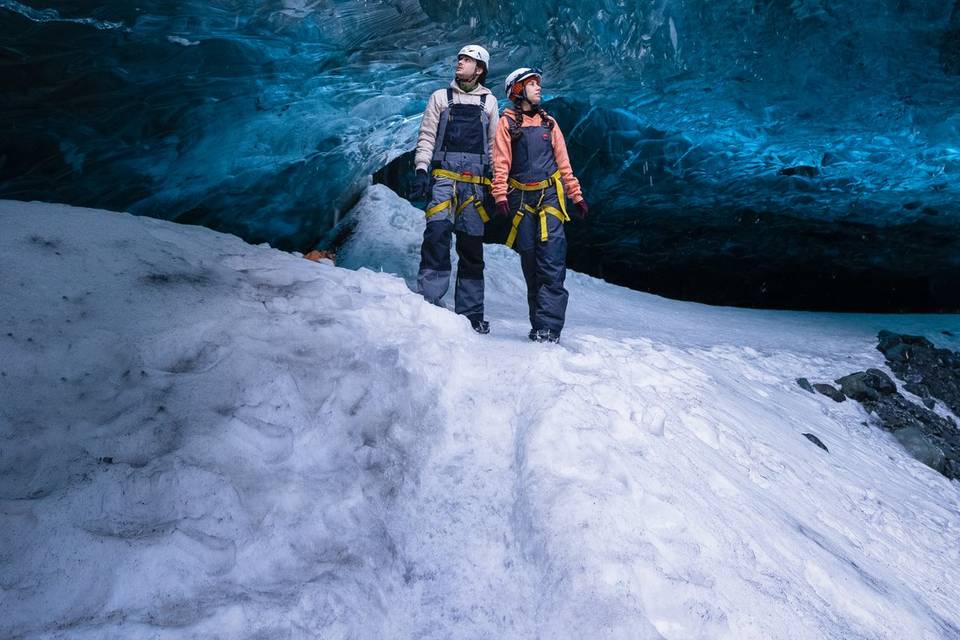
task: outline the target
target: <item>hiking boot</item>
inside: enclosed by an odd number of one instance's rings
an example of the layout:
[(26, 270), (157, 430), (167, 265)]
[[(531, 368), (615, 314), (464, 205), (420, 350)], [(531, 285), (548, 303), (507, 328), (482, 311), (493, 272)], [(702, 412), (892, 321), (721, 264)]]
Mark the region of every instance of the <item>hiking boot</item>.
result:
[(535, 342), (544, 343), (542, 342), (555, 343), (559, 341), (560, 336), (559, 332), (554, 331), (550, 329), (532, 329), (528, 335), (529, 339)]
[(489, 322), (484, 320), (480, 318), (471, 318), (470, 320), (471, 326), (475, 332), (482, 335), (490, 333), (490, 327)]

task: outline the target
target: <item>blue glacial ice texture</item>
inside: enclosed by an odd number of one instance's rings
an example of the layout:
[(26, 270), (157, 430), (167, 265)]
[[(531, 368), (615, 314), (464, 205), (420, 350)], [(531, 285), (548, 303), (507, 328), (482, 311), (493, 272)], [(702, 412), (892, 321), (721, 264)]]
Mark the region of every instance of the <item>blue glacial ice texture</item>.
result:
[[(78, 2), (49, 5), (2, 0), (0, 9), (0, 197), (49, 200), (117, 209), (206, 225), (285, 248), (308, 248), (349, 208), (373, 172), (412, 147), (419, 118), (429, 91), (448, 82), (452, 57), (465, 41), (482, 41), (494, 54), (490, 85), (497, 91), (510, 68), (530, 63), (545, 68), (546, 91), (573, 148), (575, 165), (601, 224), (571, 230), (571, 258), (580, 267), (644, 288), (661, 274), (629, 281), (644, 260), (702, 262), (705, 254), (750, 269), (783, 253), (794, 234), (802, 237), (788, 253), (812, 252), (816, 261), (850, 259), (837, 268), (859, 271), (886, 264), (907, 274), (956, 268), (957, 174), (960, 169), (959, 47), (960, 13), (954, 4), (914, 0), (618, 0), (450, 3), (435, 0), (214, 2)], [(617, 264), (595, 262), (596, 249), (616, 249)], [(867, 247), (852, 247), (851, 240), (867, 236)]]
[(398, 29), (427, 40), (434, 29), (415, 1), (332, 3), (310, 9), (306, 3), (201, 2), (75, 3), (73, 11), (42, 9), (12, 2), (0, 3), (0, 55), (3, 61), (0, 134), (0, 197), (57, 201), (123, 210), (212, 226), (257, 241), (271, 241), (283, 247), (304, 246), (355, 199), (371, 172), (410, 144), (427, 88), (438, 82), (423, 70), (450, 53), (436, 47), (397, 48), (391, 38)]

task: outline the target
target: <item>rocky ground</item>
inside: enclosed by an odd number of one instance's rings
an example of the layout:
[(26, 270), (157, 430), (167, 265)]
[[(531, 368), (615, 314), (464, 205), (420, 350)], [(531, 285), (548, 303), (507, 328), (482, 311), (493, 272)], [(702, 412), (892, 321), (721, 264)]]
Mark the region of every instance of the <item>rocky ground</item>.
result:
[(806, 378), (797, 379), (798, 384), (812, 393), (818, 392), (840, 402), (850, 398), (860, 403), (872, 417), (874, 423), (891, 433), (914, 457), (950, 478), (960, 478), (960, 429), (953, 415), (960, 415), (960, 354), (937, 347), (925, 337), (898, 334), (881, 330), (877, 348), (886, 358), (886, 363), (900, 381), (903, 390), (920, 401), (921, 405), (899, 391), (895, 382), (883, 371), (871, 367), (834, 380), (839, 387), (824, 383), (811, 384)]

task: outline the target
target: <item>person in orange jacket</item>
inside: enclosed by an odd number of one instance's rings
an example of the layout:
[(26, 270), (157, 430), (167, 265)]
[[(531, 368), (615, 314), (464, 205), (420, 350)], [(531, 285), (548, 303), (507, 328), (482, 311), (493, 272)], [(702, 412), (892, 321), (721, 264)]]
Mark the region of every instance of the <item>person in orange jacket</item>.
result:
[(568, 294), (564, 287), (567, 245), (563, 224), (570, 220), (565, 199), (573, 200), (578, 218), (584, 219), (589, 211), (579, 183), (573, 172), (563, 135), (555, 119), (547, 114), (541, 106), (541, 72), (537, 69), (523, 67), (506, 76), (505, 91), (514, 107), (505, 109), (498, 122), (493, 145), (493, 177), (491, 189), (498, 217), (513, 216), (511, 229), (506, 244), (519, 253), (526, 285), (531, 328), (529, 339), (539, 342), (557, 342), (564, 325)]

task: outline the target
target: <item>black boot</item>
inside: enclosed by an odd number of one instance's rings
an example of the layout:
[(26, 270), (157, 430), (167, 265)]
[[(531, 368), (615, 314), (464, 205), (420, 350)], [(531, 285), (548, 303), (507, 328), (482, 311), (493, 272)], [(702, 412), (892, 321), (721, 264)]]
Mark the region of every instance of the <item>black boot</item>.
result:
[(557, 332), (550, 329), (532, 329), (528, 336), (530, 340), (541, 343), (546, 342), (551, 343), (555, 343), (559, 342), (560, 334)]
[(474, 331), (481, 335), (490, 333), (490, 327), (489, 322), (484, 320), (480, 317), (468, 317), (469, 320)]

